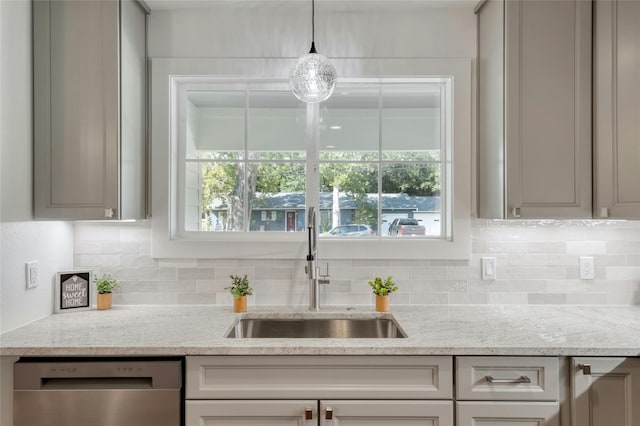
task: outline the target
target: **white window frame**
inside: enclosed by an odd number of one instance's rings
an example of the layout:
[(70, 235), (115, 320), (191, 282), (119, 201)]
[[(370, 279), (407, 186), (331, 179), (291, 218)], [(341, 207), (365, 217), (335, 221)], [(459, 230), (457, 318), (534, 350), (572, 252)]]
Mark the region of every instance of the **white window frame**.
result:
[[(250, 80), (281, 79), (286, 77), (293, 61), (284, 59), (208, 59), (154, 58), (151, 63), (152, 183), (152, 256), (159, 258), (229, 258), (256, 259), (304, 259), (306, 247), (306, 233), (231, 232), (227, 233), (189, 233), (189, 238), (181, 238), (177, 231), (178, 157), (179, 134), (176, 99), (180, 83), (198, 76), (228, 77), (230, 82), (235, 79)], [(452, 128), (448, 130), (452, 138), (451, 166), (446, 169), (451, 173), (452, 195), (442, 209), (449, 209), (452, 218), (450, 239), (417, 239), (333, 240), (323, 239), (318, 242), (320, 259), (466, 259), (470, 258), (471, 236), (471, 59), (332, 59), (340, 77), (345, 79), (372, 78), (388, 78), (409, 79), (424, 76), (450, 78), (452, 82)]]

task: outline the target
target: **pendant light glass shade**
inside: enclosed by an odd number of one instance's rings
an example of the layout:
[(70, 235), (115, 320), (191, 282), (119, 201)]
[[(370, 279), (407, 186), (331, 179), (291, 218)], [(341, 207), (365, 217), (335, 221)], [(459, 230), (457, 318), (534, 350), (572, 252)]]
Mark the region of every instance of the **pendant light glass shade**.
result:
[(316, 103), (321, 102), (329, 98), (333, 92), (335, 87), (337, 74), (334, 66), (325, 56), (321, 55), (316, 52), (314, 40), (315, 28), (315, 5), (314, 0), (312, 0), (312, 39), (311, 48), (309, 53), (299, 58), (291, 69), (289, 77), (290, 86), (295, 96), (302, 101), (308, 103)]
[(334, 90), (336, 82), (336, 69), (326, 57), (317, 53), (309, 53), (300, 57), (290, 71), (290, 86), (295, 96), (302, 101), (308, 103), (316, 103), (321, 102), (329, 98)]

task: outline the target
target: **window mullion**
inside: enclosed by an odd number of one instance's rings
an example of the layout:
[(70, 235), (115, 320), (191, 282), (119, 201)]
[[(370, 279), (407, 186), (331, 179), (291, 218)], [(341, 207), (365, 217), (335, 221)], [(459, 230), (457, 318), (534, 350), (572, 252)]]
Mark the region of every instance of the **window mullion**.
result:
[(382, 136), (382, 116), (383, 106), (382, 86), (379, 90), (378, 109), (378, 131), (379, 147), (377, 167), (378, 169), (378, 199), (377, 228), (378, 238), (382, 237), (382, 207), (383, 209), (382, 200), (382, 167), (383, 151), (382, 147), (383, 143)]
[[(449, 118), (446, 114), (448, 110), (447, 99), (444, 86), (440, 85), (440, 126), (441, 130), (440, 135), (440, 177), (439, 182), (440, 188), (441, 212), (449, 212), (449, 202), (448, 185), (449, 181), (448, 176), (449, 172), (448, 163), (450, 160), (450, 153), (447, 144), (448, 135), (447, 122)], [(440, 235), (449, 237), (447, 230), (449, 226), (449, 214), (441, 214), (440, 223)]]
[(320, 109), (318, 103), (306, 103), (306, 129), (305, 133), (307, 152), (306, 194), (306, 205), (307, 209), (312, 206), (316, 208), (316, 216), (318, 220), (318, 224), (320, 223), (319, 188), (319, 184), (320, 180), (319, 175), (319, 141), (320, 137), (319, 126), (320, 119), (319, 114)]
[(245, 90), (245, 110), (244, 125), (245, 127), (244, 132), (245, 136), (244, 145), (244, 156), (243, 179), (243, 229), (246, 233), (249, 231), (250, 221), (249, 190), (248, 174), (249, 166), (249, 151), (248, 147), (249, 131), (249, 90)]

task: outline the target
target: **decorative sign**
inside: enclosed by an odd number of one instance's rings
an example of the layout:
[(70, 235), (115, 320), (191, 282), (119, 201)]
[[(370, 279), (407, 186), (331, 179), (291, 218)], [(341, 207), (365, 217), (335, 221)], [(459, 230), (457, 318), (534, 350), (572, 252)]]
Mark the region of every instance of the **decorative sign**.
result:
[(56, 313), (86, 310), (91, 309), (91, 271), (74, 271), (70, 272), (61, 272), (57, 273), (55, 288), (55, 302), (54, 309)]

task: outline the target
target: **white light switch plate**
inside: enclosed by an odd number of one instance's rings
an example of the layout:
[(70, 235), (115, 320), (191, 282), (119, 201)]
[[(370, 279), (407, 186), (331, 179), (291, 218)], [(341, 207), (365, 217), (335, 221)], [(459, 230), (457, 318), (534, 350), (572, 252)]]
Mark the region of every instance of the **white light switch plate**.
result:
[(496, 280), (496, 257), (482, 257), (481, 262), (481, 268), (482, 280)]
[(26, 288), (29, 289), (34, 288), (38, 286), (38, 261), (29, 261), (31, 262), (26, 262), (25, 266), (25, 270)]

